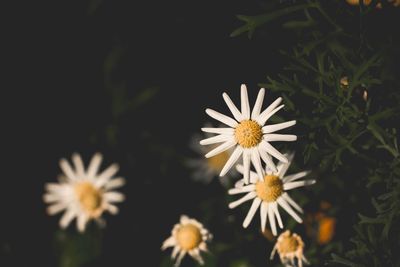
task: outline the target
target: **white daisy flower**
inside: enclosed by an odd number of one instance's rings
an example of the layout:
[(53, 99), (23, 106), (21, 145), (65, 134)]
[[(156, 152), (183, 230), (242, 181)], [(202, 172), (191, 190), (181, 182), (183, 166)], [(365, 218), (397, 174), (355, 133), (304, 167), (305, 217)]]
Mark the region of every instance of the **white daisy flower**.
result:
[(295, 233), (291, 234), (289, 230), (284, 231), (278, 238), (276, 243), (272, 251), (270, 258), (272, 260), (277, 250), (279, 255), (282, 263), (286, 267), (302, 267), (303, 263), (310, 264), (306, 258), (303, 253), (304, 245), (301, 237)]
[(235, 147), (234, 151), (225, 164), (219, 176), (224, 176), (242, 155), (243, 159), (244, 171), (244, 180), (247, 185), (249, 180), (250, 168), (250, 161), (254, 166), (258, 175), (262, 178), (262, 168), (261, 159), (265, 162), (270, 169), (276, 171), (276, 167), (272, 160), (271, 155), (284, 163), (288, 162), (287, 158), (272, 146), (269, 142), (278, 141), (294, 141), (297, 139), (296, 135), (278, 134), (272, 134), (277, 131), (292, 126), (297, 122), (294, 120), (277, 124), (265, 125), (268, 119), (285, 106), (283, 105), (278, 106), (282, 100), (281, 96), (277, 99), (262, 112), (261, 111), (264, 96), (265, 92), (264, 88), (260, 89), (252, 113), (250, 109), (246, 85), (241, 85), (241, 113), (237, 108), (227, 94), (223, 92), (223, 97), (226, 103), (233, 115), (234, 119), (220, 113), (211, 109), (206, 109), (206, 113), (213, 118), (229, 126), (228, 128), (201, 128), (205, 132), (213, 133), (218, 135), (205, 139), (200, 142), (201, 145), (209, 145), (219, 143), (223, 143), (213, 149), (204, 156), (207, 158), (214, 156), (228, 149)]
[[(192, 176), (192, 180), (206, 183), (210, 183), (214, 177), (218, 176), (224, 166), (226, 162), (229, 158), (233, 151), (232, 148), (224, 151), (212, 157), (204, 158), (203, 154), (207, 153), (207, 149), (203, 146), (198, 143), (203, 138), (199, 135), (194, 135), (190, 141), (190, 145), (191, 149), (199, 155), (197, 158), (192, 158), (187, 161), (188, 166), (194, 169)], [(227, 172), (227, 174), (219, 179), (221, 183), (224, 187), (228, 187), (230, 179), (236, 172), (233, 168)], [(206, 137), (210, 137), (210, 134), (206, 133)], [(213, 145), (211, 146), (215, 147), (218, 145)]]
[(183, 214), (180, 218), (180, 223), (174, 225), (173, 229), (171, 232), (171, 236), (163, 242), (161, 249), (164, 250), (170, 247), (173, 247), (172, 255), (172, 259), (176, 259), (175, 266), (179, 266), (184, 256), (188, 254), (192, 257), (198, 262), (202, 265), (204, 262), (202, 257), (200, 253), (202, 251), (207, 251), (207, 242), (211, 241), (212, 235), (204, 227), (201, 223), (194, 219), (190, 218)]
[(64, 229), (69, 225), (74, 218), (76, 218), (77, 228), (80, 232), (84, 232), (87, 222), (93, 219), (101, 223), (102, 221), (101, 216), (105, 210), (113, 214), (118, 214), (118, 208), (113, 204), (124, 200), (124, 195), (113, 190), (122, 186), (125, 184), (125, 179), (120, 177), (112, 179), (119, 169), (118, 164), (113, 164), (101, 173), (98, 172), (102, 159), (102, 155), (97, 152), (92, 158), (87, 170), (85, 171), (83, 162), (79, 154), (73, 154), (72, 159), (74, 167), (69, 164), (66, 159), (60, 159), (60, 166), (63, 172), (59, 183), (49, 183), (45, 185), (46, 192), (43, 197), (45, 203), (51, 204), (47, 209), (48, 215), (53, 215), (65, 211), (59, 222), (60, 227)]
[[(250, 185), (244, 185), (244, 181), (241, 180), (237, 183), (235, 188), (229, 190), (228, 193), (232, 195), (234, 194), (247, 193), (245, 196), (229, 204), (229, 207), (232, 209), (249, 200), (253, 200), (251, 207), (243, 223), (243, 227), (245, 228), (249, 225), (259, 206), (261, 206), (260, 210), (261, 220), (261, 228), (263, 232), (265, 230), (268, 216), (269, 223), (273, 234), (277, 235), (275, 216), (280, 227), (283, 228), (283, 224), (278, 209), (278, 204), (299, 223), (302, 223), (302, 220), (293, 208), (298, 212), (303, 213), (302, 209), (289, 195), (286, 191), (302, 186), (314, 184), (316, 180), (310, 180), (296, 181), (308, 174), (308, 171), (303, 171), (292, 175), (284, 176), (293, 159), (294, 154), (290, 154), (288, 157), (288, 163), (279, 163), (277, 167), (277, 172), (273, 172), (267, 166), (263, 180), (260, 181), (257, 174), (251, 171), (250, 176)], [(242, 165), (237, 165), (237, 170), (243, 174), (244, 169)]]

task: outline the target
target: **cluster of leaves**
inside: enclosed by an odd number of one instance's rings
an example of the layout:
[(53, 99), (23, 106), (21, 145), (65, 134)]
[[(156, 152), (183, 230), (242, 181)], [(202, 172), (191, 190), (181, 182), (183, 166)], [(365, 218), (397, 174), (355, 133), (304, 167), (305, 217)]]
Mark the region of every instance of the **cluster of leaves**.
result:
[[(255, 16), (238, 16), (245, 24), (233, 32), (231, 36), (237, 36), (246, 32), (251, 39), (257, 31), (263, 31), (265, 24), (274, 21), (298, 36), (290, 51), (281, 51), (288, 61), (287, 67), (281, 72), (260, 85), (283, 96), (288, 111), (298, 120), (300, 135), (297, 151), (302, 151), (304, 162), (319, 173), (319, 181), (314, 198), (316, 201), (328, 198), (330, 202), (339, 208), (333, 212), (339, 223), (337, 238), (332, 242), (338, 245), (324, 250), (323, 254), (332, 253), (332, 259), (325, 258), (317, 253), (311, 255), (313, 263), (321, 263), (329, 260), (331, 264), (342, 264), (348, 266), (399, 266), (400, 259), (396, 252), (399, 245), (400, 205), (400, 159), (397, 141), (396, 124), (400, 116), (398, 104), (400, 100), (399, 84), (388, 61), (394, 58), (396, 45), (390, 35), (378, 41), (364, 29), (368, 21), (374, 18), (374, 13), (386, 11), (375, 9), (376, 1), (369, 6), (359, 6), (353, 9), (343, 1), (303, 1), (305, 2), (278, 3), (283, 7)], [(347, 26), (349, 22), (359, 26), (354, 29)]]

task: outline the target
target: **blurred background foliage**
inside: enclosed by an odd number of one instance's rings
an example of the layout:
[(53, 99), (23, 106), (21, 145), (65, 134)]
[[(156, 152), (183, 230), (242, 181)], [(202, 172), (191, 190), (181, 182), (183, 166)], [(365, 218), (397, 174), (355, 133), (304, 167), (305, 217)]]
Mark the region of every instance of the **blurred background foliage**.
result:
[[(261, 234), (258, 219), (245, 230), (241, 225), (249, 206), (228, 210), (228, 203), (233, 200), (217, 177), (208, 184), (193, 181), (190, 177), (195, 170), (187, 164), (188, 159), (203, 158), (190, 148), (190, 140), (208, 120), (203, 110), (208, 106), (228, 114), (220, 94), (226, 90), (238, 104), (240, 83), (248, 84), (250, 100), (254, 101), (259, 86), (267, 89), (265, 105), (281, 95), (284, 99), (285, 110), (272, 118), (272, 123), (295, 119), (299, 123), (290, 131), (298, 135), (298, 142), (278, 145), (280, 150), (296, 150), (296, 158), (288, 172), (309, 169), (318, 182), (311, 187), (293, 192), (293, 198), (305, 208), (304, 223), (300, 225), (284, 214), (285, 226), (301, 235), (306, 245), (305, 254), (313, 266), (400, 266), (399, 254), (400, 172), (397, 128), (399, 119), (400, 8), (395, 8), (396, 1), (286, 1), (198, 2), (173, 1), (154, 3), (129, 3), (122, 1), (91, 0), (87, 1), (33, 4), (30, 14), (21, 13), (26, 18), (35, 17), (32, 24), (21, 27), (27, 32), (16, 43), (31, 43), (24, 49), (15, 48), (27, 62), (28, 73), (20, 86), (34, 89), (11, 91), (14, 115), (10, 120), (10, 147), (6, 146), (10, 171), (4, 194), (4, 218), (0, 232), (1, 266), (138, 266), (172, 266), (170, 251), (161, 252), (159, 248), (182, 213), (200, 220), (215, 236), (204, 266), (252, 267), (257, 266), (281, 266), (277, 256), (271, 263), (268, 259), (276, 238), (268, 231)], [(57, 218), (48, 218), (41, 198), (44, 182), (54, 181), (59, 171), (57, 164), (60, 157), (68, 157), (74, 152), (82, 153), (87, 162), (94, 151), (102, 151), (107, 163), (118, 162), (128, 183), (123, 190), (127, 197), (119, 215), (107, 217), (107, 227), (100, 230), (93, 224), (83, 236), (72, 227), (65, 231), (57, 230)], [(198, 266), (189, 258), (184, 260), (182, 266)], [(236, 175), (230, 185), (240, 178)], [(59, 30), (53, 31), (50, 24)]]

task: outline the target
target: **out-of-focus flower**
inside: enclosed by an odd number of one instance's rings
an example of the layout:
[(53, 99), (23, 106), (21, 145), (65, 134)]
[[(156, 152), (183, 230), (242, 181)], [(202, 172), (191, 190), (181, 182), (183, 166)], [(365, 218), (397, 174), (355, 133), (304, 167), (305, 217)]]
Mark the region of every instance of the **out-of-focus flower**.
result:
[(271, 253), (270, 259), (272, 260), (274, 256), (276, 251), (278, 252), (281, 262), (287, 267), (302, 267), (303, 263), (309, 264), (309, 263), (305, 256), (303, 252), (304, 248), (304, 244), (301, 237), (295, 233), (292, 233), (288, 230), (284, 231), (278, 238), (276, 243)]
[(105, 224), (101, 217), (104, 211), (108, 211), (112, 214), (118, 214), (118, 208), (113, 204), (124, 200), (124, 195), (113, 190), (125, 185), (125, 179), (120, 177), (113, 179), (119, 168), (117, 164), (113, 164), (101, 173), (98, 172), (102, 159), (102, 155), (98, 153), (93, 156), (91, 161), (87, 170), (85, 171), (82, 159), (79, 154), (72, 155), (73, 167), (69, 164), (66, 159), (60, 159), (60, 165), (63, 173), (60, 177), (59, 183), (49, 183), (45, 185), (46, 192), (43, 197), (45, 203), (51, 204), (47, 209), (48, 214), (53, 215), (65, 211), (59, 222), (61, 228), (66, 228), (74, 218), (77, 218), (77, 229), (82, 233), (85, 229), (88, 221), (93, 220)]
[(259, 92), (253, 109), (251, 113), (246, 85), (241, 85), (241, 111), (239, 111), (227, 94), (223, 92), (223, 97), (234, 118), (229, 117), (211, 109), (206, 109), (206, 113), (213, 118), (230, 127), (226, 128), (202, 128), (203, 132), (213, 133), (218, 135), (205, 139), (200, 142), (201, 145), (208, 145), (222, 143), (205, 155), (207, 159), (229, 149), (235, 147), (234, 151), (226, 162), (219, 175), (223, 176), (228, 172), (241, 156), (243, 157), (244, 172), (244, 180), (246, 184), (249, 182), (250, 168), (250, 164), (253, 164), (261, 179), (263, 174), (261, 159), (265, 162), (270, 169), (276, 171), (276, 167), (271, 157), (272, 156), (283, 162), (288, 162), (287, 158), (272, 146), (269, 142), (278, 141), (294, 141), (298, 138), (294, 135), (280, 134), (272, 134), (275, 132), (293, 126), (296, 122), (294, 120), (282, 123), (264, 126), (267, 120), (285, 106), (283, 105), (277, 106), (281, 103), (282, 98), (277, 99), (262, 112), (261, 111), (265, 91), (262, 87)]
[(184, 256), (188, 254), (201, 264), (205, 264), (201, 255), (201, 251), (207, 251), (207, 242), (211, 241), (212, 235), (205, 229), (201, 223), (184, 215), (182, 215), (178, 224), (175, 224), (172, 230), (171, 235), (168, 239), (166, 239), (162, 245), (161, 249), (164, 250), (170, 247), (173, 247), (172, 255), (172, 259), (176, 259), (175, 266), (179, 266)]
[[(347, 3), (351, 5), (358, 5), (360, 4), (360, 0), (346, 0)], [(373, 1), (371, 0), (364, 0), (363, 3), (364, 5), (368, 5)]]
[[(301, 178), (305, 176), (310, 172), (304, 171), (294, 174), (286, 176), (285, 175), (293, 159), (294, 155), (293, 153), (288, 155), (289, 163), (279, 163), (277, 167), (278, 171), (274, 172), (267, 167), (264, 175), (263, 171), (263, 179), (257, 178), (259, 177), (256, 173), (251, 171), (250, 176), (250, 185), (244, 185), (244, 181), (242, 180), (237, 183), (235, 188), (229, 190), (228, 193), (232, 195), (234, 194), (247, 193), (245, 196), (229, 204), (229, 208), (234, 208), (245, 202), (253, 199), (251, 207), (243, 223), (243, 227), (245, 228), (249, 225), (260, 205), (261, 225), (261, 230), (264, 231), (267, 223), (267, 216), (273, 234), (277, 236), (277, 231), (275, 219), (276, 217), (279, 227), (284, 228), (278, 208), (278, 204), (299, 223), (303, 223), (300, 217), (292, 208), (303, 214), (303, 209), (292, 199), (286, 191), (303, 186), (314, 184), (316, 180), (307, 180), (297, 181)], [(243, 165), (236, 165), (239, 172), (243, 173)]]
[(320, 204), (320, 211), (313, 213), (308, 214), (306, 218), (306, 224), (307, 235), (310, 237), (315, 238), (318, 244), (323, 245), (329, 243), (332, 239), (335, 233), (336, 224), (336, 220), (334, 217), (326, 215), (326, 211), (331, 208), (331, 204), (323, 200)]

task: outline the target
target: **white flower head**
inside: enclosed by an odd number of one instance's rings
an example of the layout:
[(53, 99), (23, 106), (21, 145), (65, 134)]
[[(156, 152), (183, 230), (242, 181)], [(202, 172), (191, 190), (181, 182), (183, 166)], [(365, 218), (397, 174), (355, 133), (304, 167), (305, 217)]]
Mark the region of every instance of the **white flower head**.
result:
[(60, 166), (63, 172), (62, 179), (57, 183), (49, 183), (45, 185), (46, 192), (43, 197), (45, 203), (49, 203), (47, 210), (48, 214), (53, 215), (65, 211), (59, 222), (61, 228), (66, 228), (75, 217), (77, 224), (77, 228), (80, 232), (84, 232), (87, 223), (92, 219), (104, 224), (101, 216), (105, 210), (113, 214), (118, 214), (118, 208), (113, 204), (124, 200), (124, 195), (113, 190), (122, 186), (125, 184), (125, 179), (120, 177), (112, 179), (119, 169), (118, 164), (113, 164), (101, 173), (98, 173), (102, 159), (102, 155), (97, 152), (92, 158), (87, 170), (84, 169), (83, 162), (79, 154), (73, 154), (72, 159), (74, 167), (72, 167), (65, 158), (60, 160)]
[[(198, 154), (198, 158), (192, 158), (187, 161), (188, 166), (194, 169), (192, 175), (192, 179), (199, 182), (206, 183), (210, 183), (212, 179), (218, 176), (227, 161), (234, 150), (231, 148), (209, 158), (204, 158), (203, 155), (207, 153), (207, 149), (203, 146), (198, 143), (203, 137), (197, 134), (191, 138), (190, 142), (190, 146), (193, 151)], [(236, 173), (236, 169), (230, 169), (225, 176), (219, 178), (219, 180), (224, 187), (229, 187), (229, 181)], [(205, 132), (204, 137), (211, 137), (211, 134)], [(218, 146), (215, 144), (210, 146), (214, 148)], [(210, 124), (206, 124), (206, 128), (210, 126)]]
[(205, 132), (213, 133), (218, 135), (205, 139), (200, 142), (201, 145), (206, 145), (222, 143), (204, 156), (208, 158), (218, 154), (228, 149), (235, 147), (234, 151), (225, 164), (220, 174), (221, 177), (227, 173), (241, 156), (243, 157), (244, 173), (244, 180), (246, 184), (249, 182), (250, 168), (250, 162), (254, 165), (258, 175), (262, 178), (262, 169), (261, 158), (271, 170), (276, 171), (276, 166), (272, 160), (272, 156), (285, 163), (288, 162), (287, 158), (272, 146), (269, 142), (278, 141), (294, 141), (297, 139), (296, 135), (280, 134), (272, 134), (277, 131), (292, 126), (297, 122), (294, 120), (277, 124), (265, 125), (268, 119), (285, 106), (283, 105), (278, 106), (282, 100), (281, 96), (277, 99), (267, 108), (261, 112), (262, 105), (265, 92), (264, 88), (260, 89), (253, 110), (251, 111), (246, 87), (243, 83), (241, 87), (241, 113), (237, 108), (227, 94), (223, 92), (223, 97), (232, 114), (234, 119), (220, 113), (211, 109), (206, 109), (206, 114), (230, 127), (226, 128), (201, 128)]
[(201, 223), (194, 219), (190, 218), (185, 215), (181, 215), (179, 223), (174, 225), (173, 229), (171, 232), (171, 236), (163, 242), (161, 249), (164, 250), (170, 247), (173, 247), (172, 255), (172, 259), (176, 259), (175, 266), (179, 266), (184, 256), (188, 254), (198, 262), (202, 265), (204, 263), (203, 259), (201, 255), (201, 251), (207, 251), (207, 242), (211, 241), (212, 235), (204, 227)]
[(278, 251), (279, 256), (282, 263), (287, 267), (302, 267), (303, 263), (310, 264), (306, 258), (303, 253), (304, 246), (304, 242), (303, 242), (301, 237), (295, 233), (292, 233), (288, 230), (284, 231), (278, 238), (276, 243), (272, 251), (270, 258), (272, 260), (274, 256), (276, 251)]
[[(274, 172), (267, 167), (263, 175), (263, 179), (259, 179), (259, 177), (256, 173), (251, 171), (250, 176), (250, 185), (244, 185), (244, 180), (237, 181), (235, 188), (229, 190), (228, 193), (232, 195), (234, 194), (247, 193), (245, 196), (229, 204), (229, 208), (234, 208), (245, 202), (253, 199), (251, 207), (243, 223), (243, 227), (245, 228), (249, 225), (257, 210), (260, 206), (261, 226), (263, 233), (268, 219), (273, 234), (277, 236), (276, 219), (280, 228), (283, 228), (283, 224), (281, 218), (278, 208), (278, 204), (299, 223), (302, 223), (302, 220), (295, 210), (300, 213), (304, 213), (302, 209), (289, 195), (287, 191), (302, 186), (314, 184), (316, 180), (307, 180), (297, 181), (301, 178), (305, 176), (310, 172), (304, 171), (294, 174), (286, 176), (285, 175), (293, 159), (294, 154), (288, 154), (288, 163), (279, 163), (277, 167), (277, 172)], [(242, 165), (237, 165), (237, 170), (243, 174), (244, 169)]]

